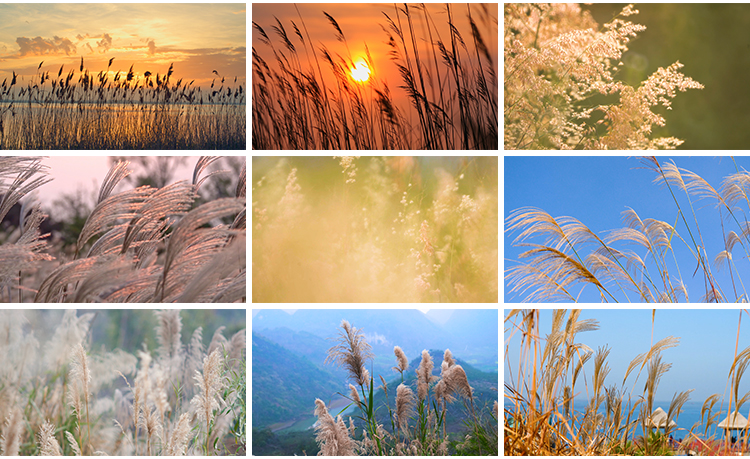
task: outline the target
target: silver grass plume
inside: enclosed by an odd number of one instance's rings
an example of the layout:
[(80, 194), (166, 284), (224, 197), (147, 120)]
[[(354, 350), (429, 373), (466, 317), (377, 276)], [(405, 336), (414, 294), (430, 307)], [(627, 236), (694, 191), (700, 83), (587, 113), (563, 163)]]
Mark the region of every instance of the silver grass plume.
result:
[(439, 379), (432, 374), (434, 363), (432, 358), (427, 350), (422, 350), (422, 359), (419, 366), (416, 371), (417, 375), (418, 389), (418, 397), (420, 401), (424, 401), (428, 394), (429, 384)]
[(393, 370), (399, 371), (403, 377), (403, 372), (408, 369), (408, 360), (404, 352), (399, 346), (394, 346), (394, 353), (397, 359), (398, 365), (399, 366), (393, 367)]
[(367, 343), (361, 330), (353, 327), (346, 320), (342, 320), (341, 325), (342, 331), (339, 332), (338, 344), (327, 351), (328, 354), (324, 363), (334, 362), (339, 366), (343, 367), (349, 372), (349, 376), (356, 381), (361, 387), (369, 383), (369, 373), (365, 367), (365, 362), (374, 357), (371, 351), (371, 346)]
[(155, 311), (158, 321), (156, 329), (157, 340), (159, 344), (158, 351), (161, 359), (165, 362), (170, 362), (179, 357), (182, 351), (181, 338), (182, 323), (179, 309), (169, 309), (165, 310), (159, 310)]
[(223, 170), (214, 171), (203, 177), (201, 179), (200, 176), (211, 164), (220, 159), (220, 157), (216, 156), (201, 156), (196, 164), (193, 174), (192, 183), (194, 190), (197, 191), (203, 183), (207, 179), (214, 175), (221, 174), (228, 172), (229, 171)]
[[(195, 409), (199, 420), (206, 424), (206, 436), (208, 437), (209, 430), (209, 427), (214, 418), (214, 410), (220, 407), (217, 396), (223, 387), (223, 379), (221, 373), (222, 365), (222, 353), (220, 349), (216, 349), (208, 356), (204, 359), (203, 366), (203, 374), (196, 372), (194, 378), (200, 391), (191, 401), (191, 403)], [(206, 443), (208, 446), (208, 438)]]
[(405, 431), (405, 433), (408, 429), (408, 419), (412, 415), (415, 405), (415, 399), (414, 394), (411, 388), (402, 383), (397, 388), (396, 407), (397, 423), (397, 427)]
[(80, 447), (73, 434), (68, 431), (65, 431), (65, 435), (71, 448), (76, 456), (82, 456), (81, 448)]
[[(0, 221), (2, 221), (13, 206), (21, 200), (27, 194), (52, 180), (51, 178), (46, 178), (46, 166), (42, 165), (39, 158), (30, 157), (25, 159), (15, 158), (5, 158), (0, 164), (0, 179), (8, 175), (12, 176), (18, 173), (13, 181), (7, 188), (0, 202)], [(36, 173), (41, 175), (35, 177)], [(4, 181), (0, 181), (4, 185)]]
[(4, 456), (18, 456), (21, 442), (21, 438), (24, 428), (24, 421), (23, 414), (20, 408), (14, 403), (3, 425), (3, 433), (0, 439), (0, 450)]
[(98, 234), (104, 232), (111, 225), (122, 219), (131, 219), (137, 216), (144, 200), (153, 194), (156, 190), (147, 186), (143, 186), (134, 189), (128, 190), (106, 198), (98, 203), (87, 219), (80, 233), (76, 246), (78, 251), (84, 246), (89, 239)]
[(186, 393), (191, 397), (194, 392), (195, 380), (191, 377), (201, 369), (205, 351), (203, 343), (202, 327), (199, 327), (194, 331), (188, 346), (186, 357), (184, 365), (184, 375), (183, 379), (186, 391)]
[(207, 350), (207, 354), (210, 354), (217, 349), (223, 352), (226, 347), (228, 343), (227, 339), (223, 336), (223, 332), (226, 328), (225, 326), (221, 326), (216, 329)]
[(90, 433), (89, 410), (91, 375), (88, 360), (88, 356), (81, 342), (74, 348), (70, 370), (70, 390), (69, 394), (70, 400), (70, 404), (74, 409), (78, 421), (80, 433), (80, 426), (85, 420), (88, 432), (87, 440), (90, 444)]
[(361, 401), (356, 387), (354, 385), (350, 384), (349, 383), (350, 392), (350, 396), (351, 400), (355, 402), (358, 405), (360, 405)]
[(356, 444), (354, 440), (349, 436), (349, 432), (340, 415), (336, 420), (331, 416), (322, 400), (316, 398), (315, 403), (316, 407), (314, 413), (318, 418), (315, 427), (316, 440), (320, 447), (320, 451), (319, 455), (330, 456), (354, 456)]
[(171, 216), (188, 212), (196, 196), (191, 185), (184, 181), (180, 181), (158, 189), (144, 198), (143, 202), (132, 219), (128, 222), (121, 248), (121, 253), (125, 253), (131, 247), (141, 247), (141, 257), (146, 252), (153, 250), (164, 237), (168, 227), (167, 219)]
[(41, 456), (61, 456), (62, 454), (60, 446), (54, 435), (56, 427), (47, 420), (45, 420), (38, 433), (38, 444)]
[(56, 329), (52, 338), (48, 343), (45, 349), (45, 365), (55, 369), (68, 362), (75, 347), (82, 342), (90, 328), (90, 323), (94, 317), (95, 313), (87, 313), (78, 317), (75, 309), (65, 311), (60, 324)]
[[(207, 250), (201, 244), (213, 245), (212, 250), (217, 251), (217, 245), (212, 243), (211, 237), (224, 238), (233, 232), (219, 228), (200, 229), (202, 225), (207, 224), (215, 219), (241, 212), (245, 207), (244, 199), (232, 198), (222, 198), (204, 204), (186, 214), (175, 226), (168, 242), (161, 279), (157, 287), (156, 297), (161, 301), (173, 294), (172, 290), (184, 287), (176, 282), (171, 282), (170, 274), (173, 269), (179, 274), (188, 268), (188, 276), (203, 264), (195, 263), (199, 260), (205, 259)], [(182, 256), (192, 246), (201, 249), (192, 251)]]
[(168, 446), (165, 453), (170, 456), (181, 456), (187, 454), (187, 445), (191, 434), (190, 419), (190, 413), (182, 413), (170, 437)]
[[(222, 243), (216, 246), (213, 256), (205, 263), (201, 269), (195, 272), (180, 296), (176, 301), (181, 303), (198, 302), (203, 302), (214, 296), (211, 287), (215, 285), (220, 285), (222, 279), (230, 278), (233, 274), (243, 272), (246, 266), (246, 239), (244, 235), (238, 234), (237, 237), (232, 237), (228, 244), (223, 244), (223, 238), (218, 240)], [(202, 295), (208, 297), (203, 299)]]

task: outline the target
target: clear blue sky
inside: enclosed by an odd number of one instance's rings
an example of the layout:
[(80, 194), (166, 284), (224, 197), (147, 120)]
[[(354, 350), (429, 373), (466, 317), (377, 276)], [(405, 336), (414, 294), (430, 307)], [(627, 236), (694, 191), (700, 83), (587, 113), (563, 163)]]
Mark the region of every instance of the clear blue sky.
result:
[[(669, 401), (676, 392), (694, 389), (689, 401), (703, 402), (709, 396), (715, 393), (724, 394), (729, 372), (734, 356), (740, 310), (672, 309), (658, 309), (655, 316), (654, 343), (668, 336), (680, 337), (680, 345), (662, 352), (662, 362), (672, 363), (672, 367), (662, 378), (654, 400)], [(594, 319), (599, 321), (599, 329), (578, 334), (576, 342), (585, 344), (596, 351), (598, 347), (607, 345), (612, 349), (607, 362), (611, 371), (605, 382), (606, 387), (616, 384), (619, 389), (628, 365), (637, 355), (647, 352), (651, 345), (651, 309), (612, 310), (584, 309), (579, 320)], [(511, 322), (504, 322), (504, 383), (510, 383), (508, 363), (509, 357), (514, 381), (517, 373), (521, 335), (517, 331), (510, 341)], [(742, 311), (739, 352), (750, 345), (750, 315)], [(552, 309), (541, 310), (540, 321), (540, 334), (543, 339), (550, 333)], [(641, 394), (647, 373), (645, 369), (633, 393), (634, 398)], [(740, 386), (740, 397), (750, 389), (750, 374), (747, 374)], [(589, 384), (593, 373), (593, 357), (584, 367), (585, 376)], [(631, 374), (627, 384), (633, 384), (635, 374)], [(520, 322), (518, 315), (510, 321)], [(578, 393), (576, 397), (585, 398), (585, 394)], [(725, 397), (725, 405), (728, 401), (728, 390)], [(504, 310), (504, 319), (510, 311)]]
[[(606, 235), (606, 231), (624, 227), (621, 214), (629, 207), (635, 210), (641, 219), (652, 218), (674, 224), (678, 216), (677, 208), (667, 188), (653, 182), (657, 174), (645, 168), (640, 158), (619, 156), (603, 157), (586, 156), (568, 157), (506, 156), (504, 160), (504, 219), (514, 210), (528, 206), (540, 208), (555, 217), (564, 216), (575, 217), (601, 237)], [(720, 216), (713, 200), (692, 198), (713, 272), (717, 277), (728, 301), (736, 300), (727, 269), (718, 272), (713, 266), (713, 258), (724, 249)], [(659, 162), (663, 164), (673, 159), (678, 166), (697, 173), (718, 191), (725, 176), (736, 172), (735, 163), (731, 157), (713, 157), (659, 156)], [(700, 302), (705, 291), (703, 278), (700, 273), (693, 277), (698, 262), (680, 241), (675, 246), (683, 280), (687, 284), (690, 302)], [(506, 269), (512, 265), (508, 260), (518, 260), (518, 254), (527, 249), (510, 245), (518, 233), (506, 233), (504, 245), (504, 265)], [(750, 279), (750, 265), (743, 249), (738, 245), (734, 250), (734, 259), (741, 273)], [(600, 302), (599, 293), (591, 286), (587, 286), (581, 301)], [(677, 195), (694, 232), (695, 228), (684, 193), (680, 191)], [(641, 246), (619, 244), (616, 248), (634, 250), (643, 258), (647, 252)], [(750, 157), (735, 157), (738, 168), (750, 170)], [(725, 231), (739, 231), (734, 221), (728, 220), (723, 211)], [(508, 295), (507, 284), (505, 290), (505, 302), (519, 302), (523, 297)], [(679, 234), (689, 241), (689, 235), (680, 221), (676, 227)], [(658, 274), (652, 264), (648, 267), (655, 278)], [(742, 207), (746, 216), (750, 220), (746, 202)], [(638, 296), (627, 292), (631, 301)], [(676, 275), (677, 271), (670, 268), (670, 274)], [(750, 293), (750, 281), (745, 287)]]

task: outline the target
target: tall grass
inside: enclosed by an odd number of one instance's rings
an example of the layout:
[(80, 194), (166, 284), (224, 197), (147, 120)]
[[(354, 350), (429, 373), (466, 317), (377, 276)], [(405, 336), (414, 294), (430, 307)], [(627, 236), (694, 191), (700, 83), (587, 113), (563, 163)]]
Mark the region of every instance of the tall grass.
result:
[[(487, 45), (497, 33), (497, 19), (486, 4), (476, 5), (472, 16), (472, 5), (447, 4), (438, 14), (446, 16), (450, 36), (442, 37), (426, 4), (404, 4), (384, 13), (386, 24), (383, 30), (388, 41), (390, 58), (401, 76), (400, 84), (381, 78), (387, 72), (376, 65), (366, 44), (365, 62), (373, 74), (366, 83), (355, 82), (349, 73), (355, 66), (344, 31), (333, 16), (323, 11), (336, 39), (345, 46), (343, 55), (324, 46), (316, 49), (303, 18), (299, 16), (301, 30), (295, 21), (290, 21), (294, 35), (277, 19), (271, 28), (279, 38), (272, 39), (262, 25), (252, 21), (260, 42), (269, 49), (276, 63), (276, 67), (270, 66), (253, 43), (252, 145), (254, 149), (450, 149), (471, 149), (494, 150), (498, 148), (498, 86), (496, 65)], [(405, 94), (411, 106), (400, 108), (391, 90), (396, 84)], [(472, 31), (459, 31), (454, 20), (455, 14), (466, 14)], [(428, 43), (428, 55), (420, 54), (422, 42)], [(486, 41), (480, 29), (488, 31), (490, 41)], [(483, 19), (478, 26), (473, 18), (478, 14)]]
[[(205, 169), (218, 158), (202, 158), (196, 166), (192, 183), (183, 180), (161, 188), (143, 186), (114, 193), (116, 186), (130, 173), (127, 161), (115, 164), (104, 179), (94, 208), (82, 227), (73, 254), (53, 251), (39, 228), (45, 216), (38, 205), (26, 198), (22, 209), (20, 228), (11, 233), (0, 247), (0, 278), (2, 289), (0, 295), (5, 301), (72, 302), (223, 302), (244, 301), (246, 280), (245, 255), (245, 208), (244, 167), (238, 179), (235, 196), (201, 203), (198, 194)], [(27, 194), (49, 180), (41, 159), (29, 157), (0, 159), (0, 179), (7, 189), (0, 205), (0, 219)]]
[(79, 68), (42, 69), (44, 62), (40, 63), (37, 73), (24, 84), (14, 72), (11, 81), (4, 80), (0, 86), (0, 149), (20, 150), (81, 149), (246, 149), (246, 93), (243, 86), (217, 75), (208, 90), (193, 86), (194, 81), (173, 80), (173, 64), (165, 75), (153, 74), (149, 71), (136, 73), (132, 64), (127, 72), (110, 70), (114, 59), (110, 59), (107, 69), (96, 72), (85, 68), (83, 58)]
[[(42, 339), (38, 313), (8, 310), (0, 317), (1, 350), (0, 393), (0, 412), (6, 421), (0, 426), (0, 446), (5, 454), (36, 455), (182, 455), (186, 454), (213, 455), (243, 454), (247, 438), (238, 427), (246, 422), (242, 412), (244, 389), (238, 387), (233, 376), (245, 363), (244, 328), (228, 341), (222, 334), (222, 326), (209, 345), (210, 355), (200, 346), (181, 347), (173, 357), (151, 354), (145, 342), (137, 357), (121, 350), (92, 349), (90, 339), (92, 328), (93, 313), (78, 315), (75, 310), (66, 311), (50, 340)], [(224, 387), (231, 390), (205, 392), (205, 387), (191, 384), (191, 380), (201, 380), (211, 387)], [(211, 362), (212, 368), (193, 369), (191, 361), (206, 359)], [(201, 421), (205, 415), (211, 417), (210, 432)], [(179, 310), (169, 310), (175, 321), (181, 324)], [(181, 341), (180, 331), (173, 330), (175, 340)], [(200, 326), (195, 332), (200, 336)]]
[[(386, 407), (376, 407), (374, 403), (375, 383), (365, 364), (374, 357), (361, 329), (357, 329), (344, 320), (342, 323), (337, 345), (329, 349), (326, 361), (334, 361), (348, 371), (349, 377), (357, 386), (350, 384), (351, 394), (342, 394), (358, 409), (357, 424), (350, 417), (348, 427), (341, 416), (333, 417), (322, 400), (315, 399), (315, 413), (318, 418), (316, 425), (316, 439), (320, 446), (320, 455), (386, 455), (443, 456), (448, 455), (450, 445), (458, 454), (498, 456), (497, 412), (485, 407), (475, 407), (473, 390), (462, 367), (453, 360), (450, 351), (446, 349), (440, 377), (433, 375), (434, 362), (428, 350), (422, 351), (422, 360), (417, 370), (417, 397), (410, 386), (404, 383), (403, 375), (405, 355), (397, 345), (394, 350), (401, 374), (401, 384), (397, 386), (395, 412), (388, 401)], [(457, 397), (461, 397), (467, 410), (466, 434), (462, 441), (450, 440), (446, 428), (446, 406), (455, 401)], [(387, 421), (390, 425), (390, 430), (379, 421), (377, 415), (378, 409), (387, 409)], [(389, 389), (384, 377), (380, 375), (381, 387), (387, 398)]]
[[(540, 322), (539, 310), (510, 310), (505, 317), (506, 331), (505, 357), (506, 361), (504, 423), (504, 455), (671, 455), (677, 452), (728, 455), (740, 448), (746, 452), (747, 444), (731, 447), (728, 436), (719, 442), (709, 430), (717, 425), (719, 416), (738, 411), (750, 397), (750, 393), (740, 396), (739, 389), (744, 371), (750, 362), (750, 348), (740, 352), (735, 348), (733, 363), (727, 377), (728, 393), (710, 395), (701, 408), (701, 420), (688, 429), (679, 448), (669, 446), (668, 437), (676, 430), (672, 420), (678, 420), (692, 389), (674, 394), (665, 417), (660, 423), (651, 419), (654, 408), (654, 399), (661, 378), (672, 366), (663, 359), (663, 351), (679, 344), (679, 338), (668, 336), (654, 343), (653, 332), (657, 311), (652, 312), (651, 343), (632, 343), (647, 350), (638, 355), (628, 364), (622, 381), (606, 382), (610, 369), (607, 360), (611, 349), (607, 347), (594, 350), (585, 345), (579, 334), (599, 329), (596, 319), (580, 320), (581, 311), (555, 309), (546, 336)], [(514, 366), (509, 353), (511, 340), (519, 341), (519, 355)], [(576, 406), (576, 398), (582, 395), (588, 400), (586, 406)], [(741, 321), (744, 310), (739, 312), (738, 332)], [(662, 430), (654, 431), (657, 423)], [(718, 411), (713, 407), (720, 401)]]
[[(676, 302), (680, 301), (721, 302), (748, 302), (748, 293), (739, 271), (742, 260), (733, 256), (738, 250), (747, 255), (748, 241), (747, 208), (742, 207), (750, 204), (749, 190), (750, 174), (735, 165), (736, 172), (726, 177), (719, 187), (714, 187), (696, 173), (679, 167), (673, 162), (662, 162), (655, 157), (644, 157), (642, 163), (655, 174), (655, 181), (667, 189), (674, 205), (676, 219), (672, 223), (639, 216), (633, 208), (623, 212), (625, 227), (601, 236), (573, 217), (553, 217), (541, 209), (525, 208), (514, 210), (506, 220), (506, 233), (517, 233), (513, 245), (528, 247), (505, 273), (509, 293), (522, 295), (525, 301), (576, 301), (585, 287), (594, 288), (603, 302)], [(706, 200), (715, 207), (722, 235), (718, 253), (709, 253), (711, 241), (703, 236), (706, 222), (699, 219), (696, 209), (699, 200)], [(689, 293), (685, 281), (688, 275), (702, 280), (701, 297)], [(681, 266), (684, 259), (690, 260), (691, 267)], [(718, 271), (727, 269), (727, 275), (719, 278)], [(636, 246), (635, 250), (626, 249), (625, 245)]]

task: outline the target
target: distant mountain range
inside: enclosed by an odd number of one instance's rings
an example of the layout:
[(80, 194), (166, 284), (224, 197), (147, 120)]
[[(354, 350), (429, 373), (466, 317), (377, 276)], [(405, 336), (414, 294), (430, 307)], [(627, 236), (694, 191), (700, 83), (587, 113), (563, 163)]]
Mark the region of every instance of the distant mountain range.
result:
[(252, 370), (253, 398), (253, 427), (258, 429), (277, 423), (284, 423), (312, 412), (315, 398), (328, 399), (337, 392), (348, 394), (348, 381), (346, 372), (332, 364), (324, 365), (328, 349), (336, 344), (342, 320), (348, 320), (352, 326), (362, 329), (375, 357), (368, 368), (379, 384), (378, 374), (391, 382), (398, 374), (391, 369), (397, 363), (392, 349), (398, 344), (415, 366), (408, 371), (411, 380), (424, 348), (435, 354), (436, 374), (439, 375), (443, 351), (448, 348), (462, 363), (472, 384), (482, 399), (497, 400), (497, 392), (492, 393), (489, 387), (497, 389), (498, 373), (498, 310), (438, 310), (424, 314), (417, 310), (380, 309), (376, 310), (315, 310), (301, 309), (291, 314), (281, 310), (266, 310), (254, 311), (252, 320), (253, 338)]
[[(456, 309), (446, 315), (447, 310), (431, 310), (426, 314), (414, 309), (365, 309), (353, 310), (335, 309), (321, 310), (299, 309), (293, 315), (281, 310), (260, 310), (252, 319), (252, 330), (269, 337), (275, 329), (286, 329), (324, 339), (337, 338), (341, 321), (346, 320), (353, 326), (362, 330), (376, 355), (389, 354), (389, 360), (393, 360), (393, 347), (399, 345), (409, 357), (420, 355), (423, 349), (449, 349), (482, 370), (497, 371), (498, 355), (498, 311), (494, 309)], [(327, 349), (335, 344), (329, 340), (316, 349), (323, 349), (323, 358)], [(304, 339), (299, 335), (298, 340)]]

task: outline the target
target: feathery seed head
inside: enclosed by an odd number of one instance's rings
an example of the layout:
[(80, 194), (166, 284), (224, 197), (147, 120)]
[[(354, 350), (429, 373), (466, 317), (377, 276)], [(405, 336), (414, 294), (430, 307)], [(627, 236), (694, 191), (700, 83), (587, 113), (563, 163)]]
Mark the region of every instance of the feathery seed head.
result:
[(325, 363), (334, 362), (338, 365), (343, 367), (349, 372), (349, 376), (353, 379), (361, 386), (369, 384), (369, 373), (365, 367), (365, 362), (374, 357), (371, 351), (371, 346), (367, 343), (361, 330), (353, 327), (346, 320), (342, 320), (341, 326), (342, 330), (339, 333), (338, 344), (328, 350), (328, 355), (325, 360)]
[(394, 346), (394, 353), (397, 359), (398, 365), (397, 367), (393, 367), (393, 369), (402, 373), (408, 369), (408, 360), (404, 352), (399, 346)]

